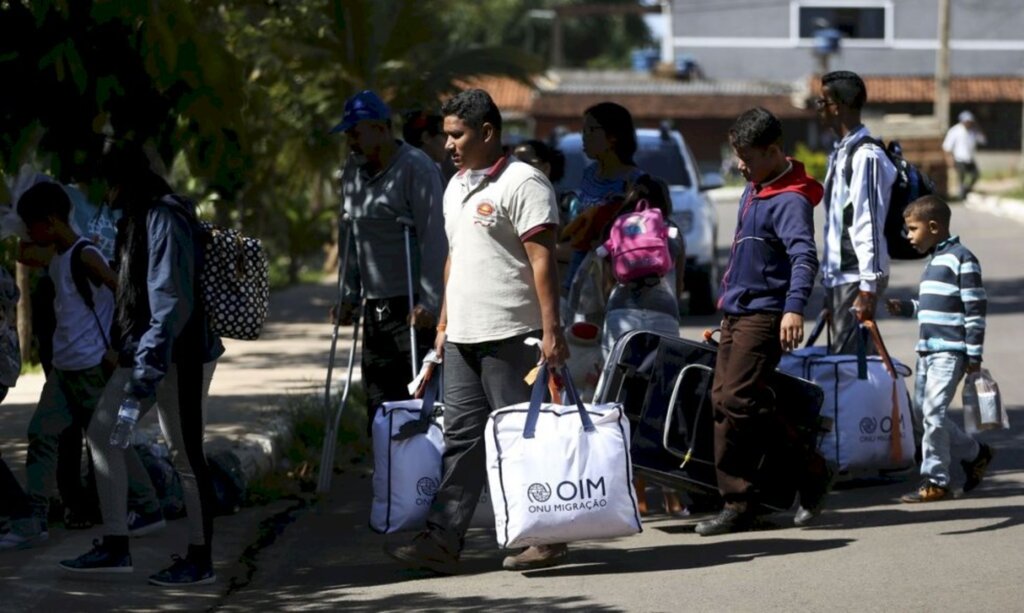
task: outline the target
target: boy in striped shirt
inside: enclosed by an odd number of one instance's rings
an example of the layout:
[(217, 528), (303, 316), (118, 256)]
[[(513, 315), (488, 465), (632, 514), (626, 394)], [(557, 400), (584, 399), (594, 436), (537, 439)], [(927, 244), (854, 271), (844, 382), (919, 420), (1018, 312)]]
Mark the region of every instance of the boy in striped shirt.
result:
[(992, 459), (992, 448), (969, 436), (946, 414), (962, 376), (980, 370), (984, 337), (987, 301), (978, 260), (950, 231), (951, 208), (941, 199), (930, 194), (906, 206), (904, 217), (910, 243), (919, 252), (933, 254), (922, 276), (917, 300), (888, 300), (887, 306), (889, 314), (918, 318), (920, 334), (916, 349), (919, 355), (915, 371), (915, 408), (924, 425), (920, 471), (923, 481), (918, 490), (903, 496), (900, 501), (907, 503), (930, 502), (947, 498), (950, 490), (950, 465), (953, 457), (959, 457), (967, 477), (962, 490), (966, 493), (979, 485)]

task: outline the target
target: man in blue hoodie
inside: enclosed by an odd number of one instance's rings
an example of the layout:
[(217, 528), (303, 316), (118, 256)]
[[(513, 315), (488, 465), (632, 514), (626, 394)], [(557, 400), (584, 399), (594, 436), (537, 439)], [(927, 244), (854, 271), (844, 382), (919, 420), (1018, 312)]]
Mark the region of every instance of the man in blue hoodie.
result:
[[(763, 418), (774, 410), (774, 398), (767, 382), (784, 352), (796, 348), (803, 339), (804, 312), (818, 268), (812, 211), (823, 195), (823, 186), (807, 175), (801, 163), (786, 156), (782, 148), (782, 132), (780, 120), (762, 107), (743, 112), (729, 131), (730, 142), (748, 184), (741, 198), (737, 226), (728, 266), (722, 279), (719, 306), (724, 312), (712, 390), (715, 424), (715, 456), (718, 486), (726, 505), (718, 516), (697, 525), (697, 534), (708, 536), (740, 531), (751, 527), (756, 509), (757, 469), (764, 452), (764, 437), (770, 435)], [(820, 513), (832, 476), (822, 457), (815, 450), (800, 448), (794, 461), (794, 478), (798, 480), (801, 505), (794, 522), (802, 527)]]

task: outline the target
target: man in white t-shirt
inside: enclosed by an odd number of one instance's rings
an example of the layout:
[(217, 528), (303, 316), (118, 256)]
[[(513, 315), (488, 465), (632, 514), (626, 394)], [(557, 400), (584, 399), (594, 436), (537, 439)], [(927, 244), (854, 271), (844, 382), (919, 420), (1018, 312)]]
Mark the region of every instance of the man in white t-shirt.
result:
[[(408, 567), (428, 569), (441, 574), (456, 574), (463, 541), (486, 478), (483, 432), (491, 410), (530, 400), (530, 387), (523, 379), (537, 363), (536, 350), (523, 342), (530, 337), (542, 339), (542, 355), (551, 369), (562, 366), (569, 354), (559, 321), (559, 298), (554, 251), (558, 211), (552, 186), (543, 173), (513, 157), (503, 156), (500, 112), (486, 91), (475, 89), (460, 93), (442, 106), (446, 147), (459, 170), (447, 187), (444, 197), (444, 217), (449, 249), (445, 270), (445, 288), (434, 349), (444, 358), (445, 390), (445, 448), (442, 480), (423, 531), (410, 544), (388, 548), (387, 553)], [(566, 558), (565, 545), (533, 547), (505, 560), (505, 568), (518, 570), (555, 565)]]
[(946, 155), (947, 165), (953, 167), (957, 173), (961, 200), (965, 199), (979, 177), (979, 172), (975, 157), (977, 146), (986, 144), (986, 139), (984, 134), (978, 127), (972, 113), (965, 110), (958, 115), (958, 123), (949, 129), (944, 139), (942, 147)]

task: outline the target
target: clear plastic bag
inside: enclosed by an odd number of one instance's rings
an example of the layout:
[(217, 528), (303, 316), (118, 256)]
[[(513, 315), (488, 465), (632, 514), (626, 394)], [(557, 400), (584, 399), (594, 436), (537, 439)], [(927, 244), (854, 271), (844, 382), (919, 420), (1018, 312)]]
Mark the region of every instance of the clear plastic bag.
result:
[(1009, 429), (1008, 415), (1002, 403), (998, 385), (986, 368), (968, 375), (964, 383), (962, 398), (964, 410), (964, 430), (969, 434), (987, 430)]

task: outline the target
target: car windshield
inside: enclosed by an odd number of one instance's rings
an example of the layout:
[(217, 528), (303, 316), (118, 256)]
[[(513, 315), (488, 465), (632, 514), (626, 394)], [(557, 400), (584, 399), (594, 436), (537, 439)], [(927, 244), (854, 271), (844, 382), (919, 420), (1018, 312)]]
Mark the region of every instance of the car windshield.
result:
[[(681, 153), (674, 139), (644, 138), (639, 140), (635, 160), (638, 167), (647, 173), (664, 181), (671, 186), (691, 187), (692, 182)], [(584, 168), (593, 162), (582, 153), (578, 140), (563, 149), (566, 159), (565, 174), (558, 186), (559, 191), (574, 190), (580, 185)]]

